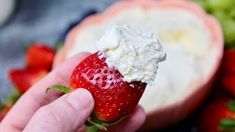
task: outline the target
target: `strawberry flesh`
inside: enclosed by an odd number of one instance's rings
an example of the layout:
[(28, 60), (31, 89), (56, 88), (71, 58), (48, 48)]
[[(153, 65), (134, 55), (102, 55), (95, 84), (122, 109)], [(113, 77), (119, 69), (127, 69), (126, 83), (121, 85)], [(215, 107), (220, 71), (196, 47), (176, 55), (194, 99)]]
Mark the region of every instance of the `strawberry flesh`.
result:
[(91, 92), (93, 96), (95, 102), (95, 106), (93, 114), (97, 119), (103, 122), (115, 122), (131, 113), (134, 109), (138, 103), (138, 102), (144, 91), (146, 84), (139, 81), (129, 83), (123, 80), (123, 76), (121, 75), (119, 71), (114, 68), (107, 65), (104, 56), (102, 59), (98, 52), (96, 52), (88, 57), (84, 60), (75, 68), (71, 77), (71, 86), (73, 90), (79, 88), (84, 88)]

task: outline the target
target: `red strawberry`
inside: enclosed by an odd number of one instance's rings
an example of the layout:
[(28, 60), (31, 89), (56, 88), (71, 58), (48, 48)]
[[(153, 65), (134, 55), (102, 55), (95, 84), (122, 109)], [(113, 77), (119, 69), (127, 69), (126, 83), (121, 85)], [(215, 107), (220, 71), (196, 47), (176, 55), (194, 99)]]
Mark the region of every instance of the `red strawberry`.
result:
[(235, 74), (233, 75), (227, 75), (223, 77), (222, 78), (221, 80), (223, 81), (221, 82), (223, 87), (226, 91), (229, 91), (227, 92), (235, 97)]
[(223, 74), (234, 74), (235, 76), (235, 49), (225, 49), (222, 63), (222, 68)]
[(53, 61), (55, 54), (55, 50), (49, 47), (44, 44), (39, 43), (35, 43), (33, 44), (28, 48), (26, 53), (27, 65), (28, 68), (33, 68), (49, 70), (52, 68)]
[(114, 68), (110, 68), (105, 62), (105, 58), (100, 59), (97, 52), (88, 57), (83, 61), (75, 68), (71, 77), (71, 85), (72, 89), (81, 88), (85, 88), (92, 93), (93, 96), (96, 103), (95, 104), (94, 114), (97, 119), (104, 122), (114, 122), (131, 113), (138, 103), (138, 102), (144, 91), (146, 84), (139, 82), (133, 82), (129, 83), (124, 81), (119, 71)]
[(43, 77), (48, 73), (48, 71), (39, 69), (11, 69), (9, 73), (9, 77), (12, 82), (19, 91), (20, 93), (24, 93), (29, 88), (37, 81)]
[(219, 99), (218, 99), (213, 102), (207, 107), (205, 109), (203, 112), (199, 121), (199, 131), (202, 132), (234, 132), (235, 130), (235, 102), (234, 100), (230, 100), (226, 98), (221, 98)]
[[(72, 90), (79, 88), (84, 88), (91, 92), (93, 96), (95, 102), (95, 106), (90, 120), (88, 121), (93, 125), (97, 126), (101, 129), (106, 129), (106, 126), (108, 126), (118, 122), (122, 119), (129, 115), (134, 109), (138, 103), (144, 91), (146, 84), (139, 81), (131, 82), (130, 83), (123, 80), (123, 77), (117, 69), (108, 66), (105, 61), (105, 58), (100, 58), (99, 53), (97, 52), (88, 57), (84, 60), (75, 68), (71, 77), (71, 86)], [(56, 85), (49, 88), (50, 89), (59, 89), (64, 92), (66, 88)]]
[(0, 112), (0, 123), (2, 119), (3, 119), (10, 109), (10, 107), (4, 107)]
[(228, 93), (234, 96), (235, 98), (235, 49), (225, 49), (224, 54), (223, 60), (222, 63), (222, 70), (221, 79), (221, 83), (225, 90), (229, 92)]

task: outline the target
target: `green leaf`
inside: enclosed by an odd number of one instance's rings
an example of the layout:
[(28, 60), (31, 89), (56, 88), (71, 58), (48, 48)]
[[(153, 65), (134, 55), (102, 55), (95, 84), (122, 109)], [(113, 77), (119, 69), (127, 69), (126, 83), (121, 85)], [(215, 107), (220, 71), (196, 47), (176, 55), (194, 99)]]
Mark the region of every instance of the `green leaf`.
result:
[(53, 90), (59, 91), (66, 94), (67, 93), (71, 92), (71, 89), (65, 86), (61, 85), (54, 85), (50, 86), (50, 87), (46, 89), (46, 93), (48, 93), (48, 91)]
[[(93, 128), (91, 127), (96, 126), (94, 127), (98, 128), (98, 130), (102, 130), (107, 131), (107, 127), (103, 124), (101, 124), (103, 123), (97, 120), (95, 120), (91, 118), (88, 119), (86, 124), (90, 124), (86, 126)], [(89, 130), (89, 132), (90, 132), (90, 131)]]
[(99, 132), (101, 130), (99, 128), (93, 125), (92, 126), (88, 126), (86, 130), (86, 132)]
[(235, 112), (235, 100), (230, 100), (227, 105), (227, 109), (228, 107), (230, 111)]
[(111, 122), (105, 122), (101, 121), (98, 119), (93, 115), (86, 121), (85, 125), (89, 128), (87, 131), (90, 132), (94, 132), (92, 131), (88, 131), (91, 129), (92, 130), (94, 129), (93, 126), (96, 126), (94, 127), (99, 129), (97, 130), (101, 130), (105, 131), (109, 130), (107, 129), (110, 125), (111, 126), (115, 125), (121, 122), (129, 116), (125, 116), (118, 120), (119, 121)]
[(11, 95), (6, 101), (5, 106), (10, 107), (14, 105), (15, 103), (21, 96), (20, 92), (15, 88), (13, 88)]
[(220, 123), (220, 129), (222, 130), (235, 131), (235, 119), (225, 118), (221, 120)]

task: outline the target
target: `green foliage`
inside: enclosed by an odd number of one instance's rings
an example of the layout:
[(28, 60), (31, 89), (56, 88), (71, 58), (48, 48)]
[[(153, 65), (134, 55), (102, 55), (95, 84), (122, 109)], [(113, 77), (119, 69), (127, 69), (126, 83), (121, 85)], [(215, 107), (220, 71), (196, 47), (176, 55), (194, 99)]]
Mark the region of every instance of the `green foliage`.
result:
[(196, 2), (200, 5), (209, 13), (215, 16), (219, 21), (223, 29), (224, 37), (225, 41), (225, 45), (228, 47), (235, 47), (235, 0), (193, 0)]
[(16, 101), (20, 98), (21, 95), (17, 89), (13, 88), (13, 89), (10, 96), (8, 97), (4, 105), (5, 106), (10, 107), (14, 105)]
[(234, 132), (235, 130), (235, 120), (233, 119), (227, 118), (225, 118), (221, 120), (220, 123), (219, 131), (221, 131)]

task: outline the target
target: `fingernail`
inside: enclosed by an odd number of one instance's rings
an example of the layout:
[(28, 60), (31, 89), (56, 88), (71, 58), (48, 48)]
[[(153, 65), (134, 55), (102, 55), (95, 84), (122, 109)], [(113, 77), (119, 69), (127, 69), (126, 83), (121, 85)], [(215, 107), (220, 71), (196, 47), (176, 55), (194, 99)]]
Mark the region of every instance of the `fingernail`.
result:
[(78, 110), (85, 109), (92, 107), (93, 107), (94, 103), (92, 96), (89, 91), (86, 90), (82, 88), (79, 88), (68, 95), (66, 100), (76, 109)]

